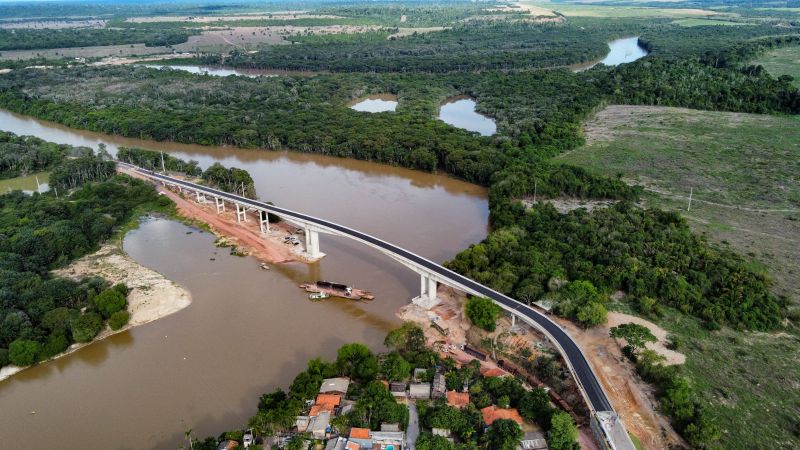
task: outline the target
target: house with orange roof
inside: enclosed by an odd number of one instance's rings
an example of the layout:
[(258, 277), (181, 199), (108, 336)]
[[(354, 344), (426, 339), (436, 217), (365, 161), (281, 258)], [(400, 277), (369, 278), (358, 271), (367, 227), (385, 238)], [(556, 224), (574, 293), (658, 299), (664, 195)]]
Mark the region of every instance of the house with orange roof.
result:
[(446, 398), (447, 404), (456, 408), (460, 409), (465, 407), (469, 404), (470, 400), (470, 396), (468, 392), (458, 392), (454, 390), (446, 391)]
[(499, 419), (507, 419), (512, 420), (522, 426), (524, 422), (517, 409), (511, 408), (500, 408), (495, 405), (492, 405), (481, 409), (484, 422), (488, 427), (495, 421)]
[(485, 377), (496, 377), (509, 376), (510, 374), (502, 369), (498, 368), (489, 368), (491, 369), (486, 369), (481, 371), (482, 375)]
[(355, 428), (351, 428), (348, 441), (348, 445), (352, 444), (356, 444), (358, 445), (357, 449), (371, 449), (373, 445), (370, 429), (366, 428)]

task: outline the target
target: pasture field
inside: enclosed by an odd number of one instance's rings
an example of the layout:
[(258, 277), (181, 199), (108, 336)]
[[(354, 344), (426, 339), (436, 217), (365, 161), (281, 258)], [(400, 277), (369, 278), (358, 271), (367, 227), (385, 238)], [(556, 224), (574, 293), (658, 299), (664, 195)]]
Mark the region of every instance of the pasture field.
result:
[[(705, 233), (710, 240), (732, 247), (740, 253), (754, 259), (753, 265), (769, 270), (777, 292), (786, 296), (796, 305), (800, 304), (800, 255), (795, 251), (800, 245), (800, 143), (800, 118), (640, 106), (610, 106), (585, 125), (586, 146), (559, 156), (556, 161), (577, 165), (607, 175), (620, 175), (630, 182), (647, 188), (646, 204), (681, 212), (698, 232)], [(689, 192), (693, 197), (691, 210), (687, 212)]]
[(772, 50), (766, 53), (754, 61), (753, 64), (761, 64), (772, 76), (777, 77), (784, 75), (791, 75), (794, 79), (793, 84), (800, 89), (800, 46), (792, 46)]

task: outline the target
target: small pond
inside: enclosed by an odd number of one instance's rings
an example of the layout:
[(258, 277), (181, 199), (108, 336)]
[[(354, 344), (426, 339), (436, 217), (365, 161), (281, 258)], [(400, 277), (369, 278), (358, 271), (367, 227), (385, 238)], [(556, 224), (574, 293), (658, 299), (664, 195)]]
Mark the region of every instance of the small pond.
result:
[(381, 94), (377, 95), (373, 95), (365, 98), (358, 99), (350, 103), (350, 108), (356, 111), (373, 113), (382, 112), (394, 112), (396, 109), (398, 104), (397, 97), (391, 94)]
[(460, 128), (470, 131), (477, 132), (483, 136), (490, 136), (495, 134), (497, 127), (495, 121), (491, 118), (476, 112), (476, 101), (468, 97), (461, 96), (448, 99), (440, 105), (438, 118), (448, 124)]
[(606, 57), (599, 63), (609, 66), (616, 66), (625, 63), (632, 62), (641, 58), (647, 56), (648, 52), (638, 44), (638, 37), (631, 37), (614, 40), (608, 43), (610, 50)]

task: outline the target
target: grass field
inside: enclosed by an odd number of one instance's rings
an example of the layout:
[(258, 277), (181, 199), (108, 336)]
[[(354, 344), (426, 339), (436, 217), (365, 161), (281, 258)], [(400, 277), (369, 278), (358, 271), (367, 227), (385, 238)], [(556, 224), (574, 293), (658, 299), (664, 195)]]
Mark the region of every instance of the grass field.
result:
[(783, 75), (791, 75), (794, 79), (794, 85), (800, 88), (800, 46), (792, 46), (776, 49), (768, 52), (753, 62), (753, 64), (760, 64), (772, 75), (776, 77)]
[(755, 25), (754, 23), (736, 22), (721, 20), (707, 19), (688, 18), (684, 19), (680, 19), (671, 23), (681, 26), (685, 27), (704, 26), (714, 25), (727, 26), (738, 26)]
[[(800, 118), (699, 111), (674, 108), (630, 106), (611, 106), (586, 124), (587, 145), (561, 156), (557, 160), (609, 175), (621, 174), (626, 179), (646, 187), (649, 191), (645, 198), (647, 204), (681, 212), (697, 232), (706, 233), (709, 238), (752, 258), (755, 267), (766, 269), (773, 280), (776, 292), (787, 296), (796, 306), (800, 304), (800, 214)], [(691, 189), (693, 200), (691, 211), (686, 211)]]
[[(744, 333), (729, 329), (710, 332), (703, 328), (694, 318), (669, 310), (662, 318), (651, 319), (683, 342), (677, 349), (688, 357), (682, 369), (702, 395), (700, 399), (720, 426), (722, 433), (719, 449), (779, 449), (792, 450), (800, 448), (800, 431), (797, 420), (800, 415), (800, 335), (796, 328), (790, 333)], [(613, 304), (612, 309), (632, 313), (627, 304)]]
[[(589, 121), (585, 127), (587, 144), (556, 159), (562, 162), (581, 166), (608, 175), (622, 174), (625, 179), (648, 187), (643, 203), (681, 212), (695, 230), (721, 245), (728, 245), (752, 261), (753, 268), (766, 271), (773, 279), (776, 293), (788, 296), (796, 320), (800, 303), (800, 133), (800, 118), (699, 111), (673, 108), (630, 106), (611, 106)], [(800, 331), (795, 324), (782, 333), (759, 333), (731, 330), (707, 331), (696, 319), (670, 310), (665, 316), (654, 321), (684, 342), (678, 350), (688, 357), (683, 369), (701, 393), (701, 398), (722, 428), (721, 449), (800, 449)], [(689, 188), (694, 188), (692, 210), (687, 212)], [(627, 304), (615, 304), (615, 308), (630, 312)]]
[(576, 4), (554, 3), (543, 1), (522, 2), (546, 9), (557, 11), (568, 17), (581, 17), (636, 18), (684, 18), (726, 15), (727, 14), (714, 11), (697, 9), (663, 8), (628, 6), (612, 6), (585, 4)]

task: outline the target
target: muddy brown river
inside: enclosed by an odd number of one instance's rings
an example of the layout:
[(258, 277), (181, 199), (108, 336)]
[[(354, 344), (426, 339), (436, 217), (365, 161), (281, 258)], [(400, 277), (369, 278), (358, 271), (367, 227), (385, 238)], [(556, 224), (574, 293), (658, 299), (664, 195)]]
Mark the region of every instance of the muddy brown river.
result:
[[(27, 448), (180, 448), (185, 430), (192, 429), (195, 436), (213, 435), (243, 425), (256, 408), (259, 394), (286, 386), (312, 357), (334, 358), (336, 349), (345, 342), (359, 341), (379, 350), (385, 333), (399, 322), (394, 312), (419, 292), (418, 276), (386, 256), (343, 238), (321, 236), (321, 250), (329, 255), (318, 263), (274, 266), (270, 271), (261, 270), (256, 259), (230, 256), (227, 250), (213, 247), (214, 236), (165, 219), (147, 219), (124, 239), (124, 248), (134, 259), (190, 289), (194, 303), (180, 312), (94, 344), (63, 358), (31, 368), (0, 383), (0, 434), (5, 442), (24, 442)], [(250, 171), (261, 199), (348, 225), (400, 245), (436, 261), (444, 261), (486, 235), (488, 211), (485, 189), (446, 177), (364, 162), (306, 154), (198, 146), (135, 140), (75, 130), (0, 110), (0, 129), (62, 143), (95, 147), (102, 142), (113, 152), (120, 146), (134, 146), (166, 151), (178, 157), (198, 160), (204, 168), (216, 161)], [(318, 279), (334, 280), (375, 292), (376, 300), (367, 304), (337, 299), (312, 304), (297, 284)]]

